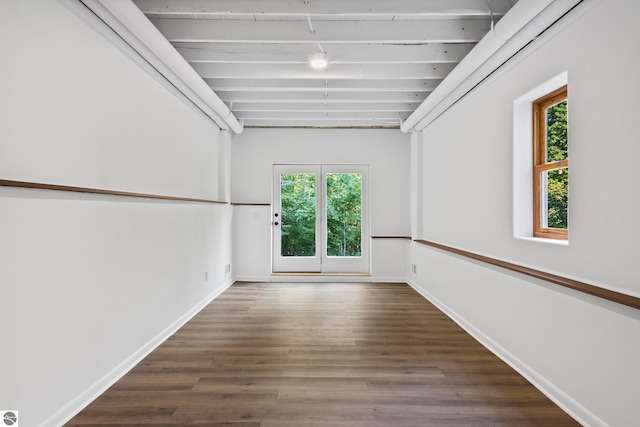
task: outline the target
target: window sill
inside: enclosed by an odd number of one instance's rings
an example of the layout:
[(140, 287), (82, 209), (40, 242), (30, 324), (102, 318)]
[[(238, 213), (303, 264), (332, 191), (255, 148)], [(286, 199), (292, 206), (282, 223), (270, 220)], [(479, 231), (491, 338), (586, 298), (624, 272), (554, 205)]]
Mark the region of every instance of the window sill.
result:
[(569, 241), (567, 240), (552, 239), (548, 238), (530, 237), (526, 237), (516, 236), (515, 239), (520, 240), (539, 243), (555, 245), (560, 246), (569, 246)]

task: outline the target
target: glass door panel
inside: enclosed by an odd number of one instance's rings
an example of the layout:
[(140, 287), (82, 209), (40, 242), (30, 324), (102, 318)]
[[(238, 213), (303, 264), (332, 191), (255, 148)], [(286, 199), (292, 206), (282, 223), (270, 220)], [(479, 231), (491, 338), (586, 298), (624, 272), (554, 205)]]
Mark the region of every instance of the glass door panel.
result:
[(316, 182), (316, 174), (310, 173), (281, 173), (280, 178), (281, 204), (280, 214), (281, 218), (280, 230), (281, 250), (280, 255), (284, 257), (309, 256), (315, 256), (316, 252), (316, 197), (317, 193)]
[(273, 257), (272, 267), (274, 272), (335, 272), (368, 273), (369, 269), (368, 172), (368, 166), (357, 165), (274, 165), (273, 206), (272, 228), (273, 232)]
[(322, 165), (322, 172), (324, 213), (323, 236), (322, 271), (336, 273), (342, 272), (355, 273), (370, 273), (369, 253), (370, 236), (369, 232), (368, 165)]
[(273, 263), (272, 267), (274, 272), (321, 272), (320, 241), (320, 217), (318, 211), (320, 188), (321, 169), (319, 165), (274, 165), (274, 209), (272, 221), (273, 235)]
[(362, 251), (362, 175), (358, 173), (326, 173), (326, 194), (327, 256), (362, 256)]

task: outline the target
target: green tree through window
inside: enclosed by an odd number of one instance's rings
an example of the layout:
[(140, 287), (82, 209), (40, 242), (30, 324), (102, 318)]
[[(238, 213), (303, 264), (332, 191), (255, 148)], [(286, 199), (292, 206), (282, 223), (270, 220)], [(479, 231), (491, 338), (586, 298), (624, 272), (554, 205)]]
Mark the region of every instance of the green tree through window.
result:
[[(358, 173), (326, 173), (326, 216), (327, 242), (326, 255), (331, 256), (362, 256), (361, 242), (362, 230), (362, 175)], [(299, 256), (316, 256), (316, 175), (312, 173), (284, 173), (280, 175), (281, 211), (281, 257)]]
[(361, 256), (362, 202), (362, 175), (355, 173), (330, 173), (326, 175), (327, 207), (327, 256)]
[[(549, 171), (547, 177), (547, 224), (549, 228), (568, 229), (568, 167)], [(555, 162), (564, 160), (568, 158), (567, 151), (567, 100), (547, 108), (547, 162)]]
[(316, 243), (315, 239), (316, 227), (316, 175), (312, 173), (285, 173), (280, 176), (281, 188), (281, 255), (285, 257), (290, 256), (316, 256)]

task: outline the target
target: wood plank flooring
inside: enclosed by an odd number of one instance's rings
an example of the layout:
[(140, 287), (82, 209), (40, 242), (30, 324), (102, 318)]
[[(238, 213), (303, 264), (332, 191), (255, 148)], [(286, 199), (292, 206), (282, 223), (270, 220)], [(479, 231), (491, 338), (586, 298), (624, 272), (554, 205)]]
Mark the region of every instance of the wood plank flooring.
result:
[(236, 283), (106, 392), (69, 422), (68, 426), (135, 426), (284, 427), (343, 427), (510, 426), (575, 426), (579, 425), (518, 374), (491, 353), (407, 285), (354, 283), (316, 284)]

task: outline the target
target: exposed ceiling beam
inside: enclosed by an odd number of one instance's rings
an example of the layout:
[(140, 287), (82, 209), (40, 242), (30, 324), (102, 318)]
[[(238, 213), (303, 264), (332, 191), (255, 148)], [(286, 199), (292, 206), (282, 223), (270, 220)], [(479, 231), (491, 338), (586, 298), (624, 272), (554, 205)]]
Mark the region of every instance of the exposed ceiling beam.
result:
[[(339, 44), (331, 44), (323, 46), (330, 63), (336, 64), (357, 63), (458, 63), (475, 45), (471, 43), (449, 44), (435, 43), (422, 45), (382, 45), (364, 44), (359, 46), (355, 49), (351, 46)], [(245, 63), (306, 63), (312, 55), (320, 53), (316, 45), (301, 44), (287, 45), (203, 43), (173, 43), (177, 50), (187, 61), (192, 62), (228, 63), (232, 62)]]
[(379, 129), (383, 128), (388, 129), (399, 129), (400, 125), (400, 120), (389, 121), (375, 120), (352, 120), (348, 121), (330, 120), (326, 120), (319, 122), (310, 120), (307, 124), (302, 121), (290, 120), (283, 119), (277, 123), (269, 120), (256, 120), (244, 121), (246, 128), (335, 128), (356, 128), (363, 129), (372, 128)]
[(335, 92), (432, 92), (440, 81), (436, 80), (393, 80), (389, 79), (381, 80), (335, 80), (327, 81), (320, 79), (299, 79), (295, 80), (261, 79), (205, 79), (216, 93), (220, 91), (246, 91), (259, 92), (264, 91), (271, 92), (275, 91), (286, 92), (290, 91), (323, 92), (329, 93)]
[(373, 66), (366, 64), (331, 64), (327, 70), (314, 70), (307, 64), (262, 64), (258, 67), (251, 67), (244, 64), (233, 63), (227, 64), (195, 63), (191, 65), (197, 73), (204, 78), (265, 79), (319, 79), (323, 80), (346, 79), (443, 79), (454, 68), (456, 64), (377, 64)]
[[(487, 16), (489, 13), (488, 0), (395, 0), (391, 3), (387, 0), (369, 0), (365, 2), (353, 2), (341, 0), (311, 0), (307, 2), (286, 0), (246, 0), (242, 1), (234, 0), (182, 0), (178, 1), (168, 0), (134, 0), (135, 4), (146, 14), (161, 15), (169, 15), (228, 16), (293, 15), (332, 16), (339, 15), (362, 16), (373, 15), (391, 16), (416, 15), (428, 17), (436, 17), (453, 15), (480, 16)], [(494, 15), (503, 15), (514, 2), (513, 0), (491, 0)]]
[(302, 90), (294, 92), (262, 92), (244, 91), (240, 92), (219, 90), (217, 93), (220, 98), (227, 103), (231, 102), (238, 103), (244, 102), (249, 103), (297, 103), (301, 102), (308, 103), (321, 103), (325, 102), (340, 103), (355, 103), (364, 102), (387, 103), (405, 102), (410, 103), (420, 103), (425, 99), (429, 92), (375, 92), (371, 91), (354, 93), (350, 92), (330, 92), (326, 94), (320, 91), (312, 92), (306, 92)]
[(213, 42), (236, 43), (349, 43), (394, 44), (446, 43), (461, 43), (478, 42), (490, 28), (490, 21), (485, 19), (413, 21), (318, 21), (313, 24), (314, 32), (310, 31), (308, 21), (253, 21), (219, 20), (167, 19), (152, 19), (153, 23), (170, 42)]
[(234, 113), (239, 119), (250, 120), (329, 120), (327, 119), (340, 120), (369, 119), (396, 121), (407, 119), (409, 112), (401, 112), (397, 113), (393, 112), (328, 112), (317, 111), (319, 112), (287, 112), (283, 113), (279, 112), (242, 112)]
[(233, 107), (234, 114), (241, 112), (261, 112), (265, 111), (280, 112), (321, 112), (325, 111), (340, 112), (368, 111), (372, 112), (383, 111), (412, 112), (419, 104), (419, 102), (409, 103), (386, 103), (382, 104), (374, 102), (345, 103), (328, 101), (324, 103), (314, 102), (300, 102), (296, 104), (288, 103), (256, 103), (234, 102)]
[[(474, 52), (473, 48), (518, 0), (324, 0), (132, 0), (200, 77), (247, 126), (296, 127), (399, 127), (431, 94), (451, 72), (455, 72), (459, 63)], [(309, 62), (323, 54), (329, 63), (323, 70), (312, 69)]]

